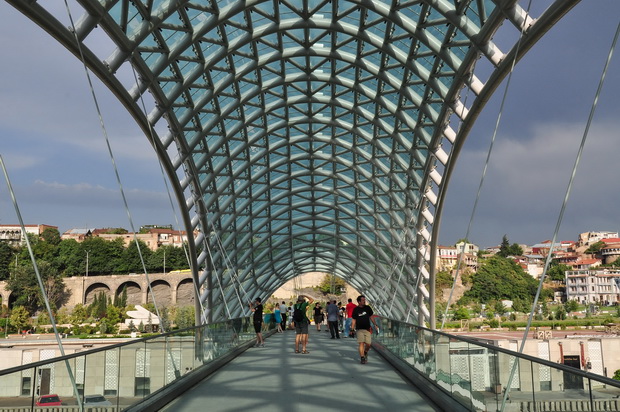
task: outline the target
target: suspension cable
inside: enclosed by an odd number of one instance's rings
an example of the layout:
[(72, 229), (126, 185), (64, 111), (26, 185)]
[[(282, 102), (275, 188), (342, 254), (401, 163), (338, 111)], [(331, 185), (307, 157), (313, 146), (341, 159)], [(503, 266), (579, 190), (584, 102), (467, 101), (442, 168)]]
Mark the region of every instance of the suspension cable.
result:
[[(4, 174), (7, 185), (12, 201), (25, 241), (37, 280), (54, 333), (61, 355), (65, 356), (64, 347), (58, 331), (56, 322), (39, 269), (23, 220), (11, 182), (2, 155), (0, 155), (0, 165)], [(68, 360), (64, 360), (65, 364), (79, 407), (80, 412), (84, 411), (80, 394), (78, 390), (74, 374)], [(8, 323), (5, 327), (8, 328)]]
[[(536, 293), (520, 345), (518, 352), (522, 354), (533, 319), (533, 315), (537, 307), (537, 304), (552, 257), (558, 235), (575, 177), (589, 133), (593, 118), (597, 108), (598, 102), (607, 73), (620, 33), (620, 22), (616, 30), (599, 82), (587, 121), (586, 125), (572, 171), (558, 218), (549, 252), (545, 261), (543, 272), (540, 277), (538, 288)], [(516, 369), (517, 362), (514, 361), (509, 380), (505, 391), (501, 409), (503, 412), (511, 386)]]
[[(478, 205), (482, 189), (488, 168), (491, 156), (501, 121), (502, 116), (517, 59), (518, 53), (527, 27), (522, 24), (518, 41), (515, 47), (514, 57), (511, 62), (511, 66), (504, 89), (500, 106), (494, 129), (487, 154), (476, 196), (465, 236), (465, 240), (467, 240), (471, 229)], [(453, 282), (450, 293), (442, 319), (440, 330), (443, 330), (452, 298), (458, 278), (464, 252), (465, 245), (463, 245), (463, 252), (459, 257)], [(525, 16), (529, 16), (532, 0), (529, 0)]]
[[(214, 222), (210, 222), (218, 245), (223, 258), (225, 262), (227, 268), (232, 274), (231, 279), (233, 282), (233, 287), (235, 288), (235, 292), (242, 308), (246, 308), (247, 306), (243, 304), (243, 300), (239, 294), (239, 288), (241, 289), (246, 299), (249, 297), (246, 291), (238, 277), (236, 265), (233, 265), (228, 254), (225, 249), (221, 240), (221, 238), (215, 230), (213, 223)], [(235, 279), (239, 287), (234, 285)], [(246, 313), (250, 309), (245, 309)]]
[(102, 132), (108, 151), (124, 206), (136, 245), (139, 256), (147, 282), (147, 287), (151, 295), (157, 316), (160, 321), (160, 327), (164, 333), (166, 332), (156, 300), (155, 294), (152, 287), (146, 267), (143, 254), (138, 240), (133, 221), (119, 173), (103, 117), (92, 81), (84, 56), (81, 43), (78, 36), (73, 17), (68, 4), (67, 0), (64, 0), (67, 12), (71, 25), (71, 29), (74, 35), (82, 64), (84, 68), (85, 74), (97, 113)]
[[(158, 162), (163, 181), (164, 183), (175, 222), (177, 228), (180, 226), (175, 205), (174, 204), (171, 193), (162, 163), (158, 155)], [(196, 298), (200, 306), (201, 312), (204, 312), (204, 308), (202, 302), (199, 298), (200, 295), (197, 283), (192, 281)], [(140, 92), (139, 97), (142, 111), (146, 119), (147, 117), (147, 110), (143, 95)], [(191, 265), (188, 251), (184, 242), (182, 242), (183, 249), (188, 265)], [(152, 142), (155, 142), (155, 137), (153, 127), (149, 122), (149, 135)], [(134, 66), (130, 64), (136, 85), (139, 85), (139, 80)]]

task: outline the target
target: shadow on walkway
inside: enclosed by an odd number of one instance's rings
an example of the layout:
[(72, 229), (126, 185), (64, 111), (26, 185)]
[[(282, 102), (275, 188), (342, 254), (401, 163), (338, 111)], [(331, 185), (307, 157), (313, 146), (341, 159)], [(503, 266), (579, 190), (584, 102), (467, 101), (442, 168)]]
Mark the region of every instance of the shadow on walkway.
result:
[(264, 348), (251, 348), (218, 371), (201, 382), (165, 408), (165, 411), (230, 411), (311, 412), (350, 411), (360, 412), (371, 411), (440, 411), (406, 381), (375, 351), (370, 351), (367, 364), (361, 365), (355, 339), (330, 339), (329, 333), (314, 331), (311, 326), (308, 348), (309, 354), (294, 353), (295, 331), (288, 330), (282, 334), (275, 334), (268, 338)]

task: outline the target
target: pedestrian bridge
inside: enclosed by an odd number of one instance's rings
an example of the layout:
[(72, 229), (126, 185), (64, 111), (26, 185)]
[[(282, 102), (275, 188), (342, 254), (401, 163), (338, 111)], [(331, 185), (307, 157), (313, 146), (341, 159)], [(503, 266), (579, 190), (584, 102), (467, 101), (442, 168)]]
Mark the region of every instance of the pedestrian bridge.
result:
[[(251, 409), (261, 411), (343, 411), (409, 410), (422, 411), (448, 410), (505, 411), (620, 411), (620, 382), (562, 365), (407, 323), (380, 318), (380, 334), (375, 336), (368, 364), (360, 365), (356, 342), (352, 339), (331, 340), (329, 334), (311, 328), (307, 355), (294, 353), (294, 332), (289, 330), (281, 334), (268, 331), (265, 347), (253, 348), (255, 336), (249, 317), (144, 338), (0, 371), (0, 410), (13, 412), (35, 410), (36, 393), (44, 387), (46, 393), (57, 393), (64, 403), (56, 411), (173, 411), (198, 410), (207, 406), (209, 411), (235, 411)], [(81, 409), (74, 395), (76, 385), (79, 395), (104, 394), (112, 405)], [(24, 389), (24, 381), (32, 385)]]
[[(187, 251), (197, 315), (197, 327), (33, 363), (25, 353), (21, 360), (27, 366), (0, 371), (0, 398), (9, 411), (33, 410), (37, 393), (57, 393), (66, 401), (61, 410), (80, 410), (80, 395), (103, 394), (114, 404), (100, 410), (157, 410), (174, 400), (174, 411), (209, 404), (209, 410), (268, 409), (362, 409), (421, 410), (423, 401), (430, 410), (618, 410), (619, 384), (600, 376), (434, 331), (438, 233), (448, 185), (466, 138), (489, 99), (519, 61), (580, 0), (553, 0), (541, 14), (530, 11), (526, 0), (320, 1), (230, 1), (76, 0), (72, 11), (53, 2), (5, 0), (60, 42), (85, 65), (86, 72), (98, 77), (133, 117), (153, 147), (170, 184), (188, 240)], [(334, 274), (366, 295), (384, 319), (375, 347), (386, 361), (373, 353), (370, 365), (358, 365), (353, 342), (330, 342), (314, 332), (308, 356), (291, 353), (291, 333), (269, 336), (266, 348), (249, 349), (253, 338), (245, 302), (257, 296), (268, 297), (284, 283), (312, 270)], [(109, 155), (115, 164), (102, 113), (97, 109)], [(495, 43), (505, 33), (507, 44)]]

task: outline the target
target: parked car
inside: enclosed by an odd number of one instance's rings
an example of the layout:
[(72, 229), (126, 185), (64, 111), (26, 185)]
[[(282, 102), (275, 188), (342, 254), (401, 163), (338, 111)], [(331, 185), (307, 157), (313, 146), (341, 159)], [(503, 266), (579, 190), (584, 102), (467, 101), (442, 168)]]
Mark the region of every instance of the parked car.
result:
[(85, 395), (84, 398), (84, 406), (110, 406), (113, 404), (108, 400), (102, 395)]
[(57, 394), (49, 394), (47, 395), (43, 395), (38, 398), (36, 404), (36, 406), (60, 406), (62, 405), (61, 400)]

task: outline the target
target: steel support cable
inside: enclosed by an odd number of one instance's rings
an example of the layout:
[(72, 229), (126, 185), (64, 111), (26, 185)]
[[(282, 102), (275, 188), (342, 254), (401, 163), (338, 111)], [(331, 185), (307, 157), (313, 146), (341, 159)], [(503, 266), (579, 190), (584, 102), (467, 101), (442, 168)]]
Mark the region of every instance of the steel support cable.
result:
[[(53, 330), (61, 355), (65, 356), (64, 347), (58, 331), (56, 321), (52, 311), (51, 307), (43, 281), (29, 239), (17, 201), (2, 155), (0, 155), (0, 165), (4, 174), (8, 190), (12, 200), (13, 204), (26, 244), (37, 280)], [(80, 412), (83, 412), (83, 406), (76, 382), (75, 377), (68, 359), (64, 361), (75, 396), (78, 403)], [(5, 327), (8, 328), (8, 323)]]
[[(405, 251), (407, 247), (406, 244), (408, 227), (407, 229), (406, 223), (405, 226), (402, 230), (402, 234), (399, 246), (395, 257), (390, 264), (390, 273), (385, 282), (382, 288), (383, 296), (387, 295), (387, 291), (393, 276), (396, 271), (399, 273), (396, 285), (394, 285), (393, 294), (388, 311), (390, 313), (391, 313), (396, 295), (398, 286), (402, 277), (402, 270), (406, 264), (407, 256)], [(386, 301), (382, 296), (377, 303), (378, 306)], [(398, 268), (400, 264), (400, 270)]]
[[(236, 265), (233, 265), (224, 247), (220, 237), (215, 230), (213, 223), (211, 222), (215, 237), (221, 253), (224, 260), (227, 268), (232, 274), (231, 279), (233, 282), (233, 286), (241, 307), (243, 308), (247, 307), (245, 306), (242, 299), (239, 293), (239, 288), (241, 289), (244, 295), (248, 300), (248, 295), (246, 291), (238, 277)], [(239, 286), (237, 287), (235, 284), (235, 279)]]
[[(559, 214), (549, 252), (545, 261), (545, 265), (543, 270), (532, 306), (520, 345), (518, 352), (522, 354), (527, 339), (537, 304), (550, 263), (560, 228), (576, 174), (589, 133), (589, 132), (603, 86), (620, 33), (620, 22), (619, 22), (601, 75), (595, 96), (593, 101), (573, 168)], [(512, 368), (509, 381), (505, 391), (502, 403), (501, 411), (503, 411), (506, 403), (516, 369), (517, 362), (514, 362)]]
[[(451, 290), (450, 296), (447, 303), (447, 309), (449, 306), (449, 302), (450, 302), (458, 274), (460, 266), (460, 259), (457, 263), (457, 271), (453, 282), (453, 286)], [(472, 92), (471, 87), (467, 87), (467, 92), (463, 101), (463, 108), (467, 107), (467, 103)], [(471, 79), (474, 75), (475, 67), (478, 60), (475, 60), (470, 72), (469, 80), (469, 84), (471, 84)], [(410, 303), (406, 318), (408, 322), (408, 320), (412, 309), (414, 305)], [(459, 120), (458, 124), (459, 128), (463, 122), (463, 113), (457, 116)], [(420, 276), (419, 273), (416, 282), (416, 291), (419, 284)], [(442, 324), (439, 330), (443, 329), (443, 322)], [(445, 313), (442, 319), (445, 319)], [(467, 233), (469, 233), (469, 229), (468, 227)], [(471, 219), (470, 224), (471, 226)]]
[[(180, 226), (175, 205), (174, 204), (171, 193), (162, 163), (158, 155), (158, 162), (168, 197), (169, 202), (172, 210), (177, 229)], [(204, 312), (204, 308), (202, 302), (199, 298), (200, 294), (196, 282), (193, 282), (195, 295), (201, 308), (201, 312)], [(140, 94), (140, 102), (143, 114), (147, 117), (146, 105), (144, 101), (143, 94)], [(191, 266), (188, 252), (185, 243), (181, 242), (188, 266)], [(139, 85), (138, 77), (134, 66), (130, 64), (136, 85)], [(153, 132), (153, 126), (149, 124), (149, 132), (151, 141), (156, 140)]]
[[(237, 297), (242, 308), (247, 308), (242, 298), (239, 294), (239, 288), (242, 292), (246, 299), (252, 300), (250, 299), (248, 294), (238, 277), (236, 265), (233, 265), (227, 252), (225, 249), (220, 237), (218, 234), (212, 221), (209, 221), (212, 230), (215, 237), (216, 242), (221, 254), (227, 268), (232, 274), (231, 278)], [(244, 309), (246, 315), (250, 309)], [(238, 283), (238, 288), (235, 284), (235, 280)]]
[[(218, 235), (212, 222), (210, 221), (212, 232), (215, 238), (216, 242), (221, 254), (225, 264), (226, 268), (230, 273), (234, 273), (231, 263)], [(231, 315), (220, 278), (218, 277), (218, 283), (220, 287), (222, 298), (226, 307), (226, 311), (228, 314), (229, 319), (232, 319)], [(233, 287), (239, 301), (240, 307), (244, 308), (245, 306), (240, 295), (237, 287), (234, 283), (234, 278), (230, 277), (233, 281)], [(211, 249), (208, 244), (208, 240), (205, 239), (205, 246), (212, 262), (215, 262)], [(216, 277), (219, 275), (216, 269)], [(244, 290), (245, 295), (247, 295)], [(203, 320), (205, 319), (203, 316)]]
[[(224, 289), (223, 289), (221, 280), (217, 270), (214, 270), (217, 282), (218, 282), (219, 287), (224, 305), (229, 318), (230, 319), (232, 318), (230, 312), (225, 294), (224, 293)], [(206, 244), (206, 248), (210, 258), (213, 263), (213, 257), (210, 247)], [(202, 318), (203, 320), (203, 324), (206, 324), (206, 316), (203, 308)]]
[[(517, 60), (518, 53), (527, 27), (524, 24), (521, 28), (519, 38), (515, 47), (514, 57), (511, 63), (511, 67), (508, 75), (495, 125), (484, 166), (470, 218), (464, 240), (468, 239), (479, 202), (480, 196), (486, 175), (494, 145), (501, 121), (502, 116), (512, 77)], [(442, 323), (439, 330), (443, 330), (452, 298), (460, 271), (460, 267), (464, 253), (465, 247), (464, 243), (463, 251), (459, 257), (455, 275), (444, 313), (442, 317)], [(529, 16), (532, 0), (529, 0), (525, 14)]]
[(141, 248), (136, 233), (134, 225), (116, 163), (103, 117), (88, 68), (84, 56), (81, 43), (78, 37), (74, 22), (67, 0), (64, 0), (65, 5), (71, 25), (71, 29), (75, 38), (81, 61), (83, 65), (86, 77), (97, 113), (105, 142), (107, 147), (109, 156), (112, 164), (117, 182), (132, 231), (134, 235), (134, 239), (147, 282), (148, 289), (151, 294), (157, 317), (160, 321), (160, 326), (163, 332), (166, 332), (164, 326), (161, 322), (162, 318), (157, 305), (155, 295), (149, 278)]

